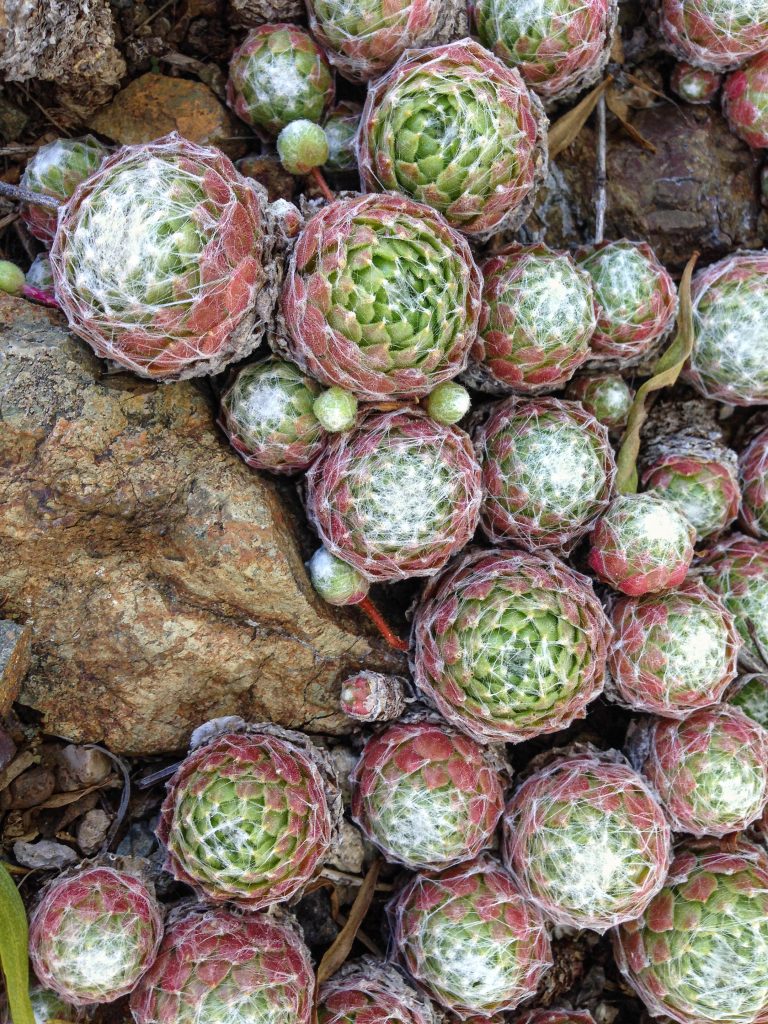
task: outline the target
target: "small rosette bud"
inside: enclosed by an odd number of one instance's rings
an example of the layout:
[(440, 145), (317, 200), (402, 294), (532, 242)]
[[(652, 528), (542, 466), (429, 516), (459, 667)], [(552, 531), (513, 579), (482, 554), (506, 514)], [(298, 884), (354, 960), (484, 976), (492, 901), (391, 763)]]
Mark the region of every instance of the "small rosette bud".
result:
[(449, 381), (438, 385), (429, 395), (426, 404), (426, 409), (429, 416), (438, 422), (447, 425), (452, 425), (458, 422), (468, 413), (471, 403), (471, 398), (468, 391), (462, 385)]
[(334, 386), (321, 393), (315, 400), (313, 404), (313, 411), (323, 427), (330, 433), (336, 433), (347, 430), (354, 426), (357, 416), (358, 402), (355, 396), (339, 387)]
[(577, 377), (568, 384), (565, 393), (568, 399), (580, 401), (584, 408), (612, 432), (619, 432), (625, 427), (634, 398), (634, 392), (619, 374), (604, 373)]
[(363, 108), (361, 104), (350, 101), (342, 101), (334, 106), (328, 113), (323, 125), (329, 150), (329, 154), (325, 164), (325, 169), (330, 172), (357, 172), (357, 161), (355, 143)]
[[(20, 182), (21, 186), (30, 191), (50, 196), (66, 202), (78, 186), (97, 170), (108, 153), (108, 149), (91, 135), (80, 138), (61, 138), (42, 146), (28, 162)], [(48, 207), (31, 204), (22, 207), (21, 215), (30, 233), (48, 246), (52, 243), (57, 227), (57, 211)]]
[(408, 696), (406, 681), (402, 678), (369, 671), (362, 671), (345, 679), (341, 688), (340, 701), (341, 709), (345, 715), (361, 722), (376, 722), (391, 721), (399, 717), (406, 711)]
[(344, 606), (358, 604), (367, 597), (370, 586), (370, 582), (351, 566), (334, 555), (325, 547), (320, 547), (314, 554), (307, 565), (313, 587), (322, 599), (331, 605)]
[(681, 61), (676, 64), (671, 75), (670, 85), (673, 92), (684, 101), (693, 104), (708, 104), (715, 98), (722, 84), (722, 77), (715, 72), (706, 70)]
[(306, 175), (314, 168), (323, 165), (327, 160), (329, 153), (328, 143), (323, 128), (319, 125), (307, 120), (296, 120), (285, 126), (278, 136), (276, 145), (279, 157), (285, 169), (290, 173), (296, 175)]
[(12, 262), (4, 260), (0, 260), (0, 291), (13, 295), (21, 295), (26, 281), (26, 277), (24, 271), (18, 266)]

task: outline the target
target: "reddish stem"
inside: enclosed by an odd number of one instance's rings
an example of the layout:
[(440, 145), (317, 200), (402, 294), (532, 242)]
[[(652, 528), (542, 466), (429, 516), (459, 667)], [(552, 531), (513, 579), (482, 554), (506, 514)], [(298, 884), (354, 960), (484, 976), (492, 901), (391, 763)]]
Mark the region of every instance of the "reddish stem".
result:
[(22, 289), (22, 294), (24, 298), (50, 308), (60, 309), (61, 307), (51, 293), (34, 287), (29, 285), (24, 285)]
[(336, 197), (334, 193), (330, 188), (318, 167), (313, 167), (310, 172), (310, 176), (319, 189), (326, 200), (331, 203), (335, 201)]
[(373, 621), (382, 636), (390, 646), (400, 651), (405, 652), (409, 651), (409, 644), (394, 633), (382, 615), (372, 602), (368, 596), (361, 601), (357, 606)]

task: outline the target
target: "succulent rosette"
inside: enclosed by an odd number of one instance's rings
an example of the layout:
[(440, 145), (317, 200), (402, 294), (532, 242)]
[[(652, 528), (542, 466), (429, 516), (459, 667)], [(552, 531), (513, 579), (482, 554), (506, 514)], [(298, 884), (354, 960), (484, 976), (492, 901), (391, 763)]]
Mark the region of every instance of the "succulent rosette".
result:
[(329, 110), (323, 125), (329, 149), (329, 155), (324, 167), (330, 172), (357, 172), (357, 161), (355, 143), (363, 108), (361, 104), (350, 101), (342, 101)]
[(493, 406), (489, 417), (475, 432), (475, 444), (482, 467), (483, 497), (481, 520), (484, 531), (495, 544), (511, 543), (529, 550), (551, 548), (561, 551), (569, 549), (577, 539), (588, 532), (609, 504), (616, 470), (607, 430), (578, 404), (551, 398), (520, 399), (512, 397)]
[(700, 68), (680, 60), (675, 66), (671, 75), (670, 84), (672, 90), (678, 97), (691, 104), (708, 104), (715, 98), (722, 84), (722, 77), (718, 73)]
[(552, 102), (567, 98), (597, 81), (608, 59), (611, 41), (617, 18), (617, 4), (611, 0), (539, 0), (535, 3), (521, 4), (515, 0), (475, 0), (473, 7), (474, 18), (480, 40), (508, 65), (518, 68), (527, 84), (544, 98)]
[(59, 876), (50, 883), (30, 919), (29, 942), (30, 959), (37, 977), (44, 986), (75, 1006), (110, 1002), (132, 991), (157, 954), (163, 931), (163, 917), (153, 892), (137, 874), (121, 867), (116, 863), (88, 866)]
[[(33, 1016), (34, 1024), (47, 1024), (51, 1020), (73, 1024), (78, 1024), (87, 1019), (87, 1012), (64, 1001), (53, 991), (33, 983), (29, 990), (29, 997)], [(11, 1017), (6, 994), (2, 993), (0, 997), (0, 1024), (14, 1024)]]
[(614, 936), (614, 951), (619, 968), (654, 1017), (666, 1015), (679, 1024), (758, 1024), (768, 1015), (768, 976), (764, 970), (768, 952), (768, 859), (763, 849), (743, 840), (722, 845), (712, 840), (688, 843), (678, 851), (663, 889), (638, 920), (624, 924)]
[[(40, 147), (28, 162), (20, 181), (21, 186), (29, 191), (50, 196), (64, 202), (69, 199), (77, 187), (97, 170), (108, 152), (107, 148), (91, 135), (80, 138), (60, 138)], [(50, 247), (56, 232), (58, 215), (56, 210), (45, 206), (31, 204), (21, 207), (21, 217), (32, 235)]]
[(711, 457), (690, 452), (676, 452), (672, 450), (657, 456), (643, 471), (641, 480), (644, 487), (676, 503), (694, 528), (698, 542), (721, 532), (734, 521), (738, 514), (741, 496), (733, 452), (730, 459)]
[(616, 602), (611, 612), (614, 636), (609, 655), (609, 667), (612, 684), (611, 693), (619, 702), (632, 709), (674, 719), (681, 719), (700, 709), (718, 703), (737, 673), (737, 662), (741, 641), (732, 616), (717, 597), (699, 580), (689, 577), (677, 589), (661, 594), (649, 594), (639, 598), (623, 597)]
[(680, 58), (698, 67), (714, 71), (724, 71), (735, 67), (768, 48), (768, 0), (657, 0), (660, 10), (661, 31), (668, 48)]
[(511, 390), (531, 394), (559, 389), (591, 353), (589, 344), (596, 327), (597, 317), (591, 280), (586, 272), (577, 267), (571, 256), (540, 244), (531, 246), (514, 245), (493, 256), (481, 265), (484, 281), (479, 334), (472, 349), (467, 379), (474, 386), (492, 393), (505, 393)]
[(741, 485), (741, 505), (740, 520), (749, 533), (762, 540), (768, 539), (768, 429), (764, 429), (755, 435), (739, 457), (739, 474)]
[(642, 778), (618, 756), (612, 757), (593, 750), (558, 758), (525, 780), (511, 799), (504, 818), (503, 862), (519, 883), (524, 894), (555, 924), (604, 931), (620, 922), (638, 917), (661, 887), (669, 866), (671, 833), (662, 808)]
[(709, 552), (702, 566), (703, 577), (708, 586), (717, 593), (733, 616), (743, 643), (740, 653), (740, 662), (744, 667), (760, 670), (765, 668), (768, 649), (768, 545), (739, 534), (734, 534)]
[(323, 52), (308, 33), (297, 25), (281, 23), (264, 25), (252, 30), (231, 57), (227, 87), (227, 103), (241, 119), (256, 128), (275, 136), (292, 121), (304, 119), (319, 123), (333, 101), (335, 91), (333, 73)]
[(467, 242), (431, 209), (399, 196), (371, 195), (335, 201), (311, 218), (300, 237), (289, 266), (283, 294), (283, 309), (289, 333), (285, 343), (288, 356), (320, 381), (342, 387), (369, 401), (419, 398), (464, 369), (479, 321), (481, 278)]
[(437, 1012), (427, 998), (412, 987), (392, 964), (367, 956), (360, 960), (347, 963), (320, 989), (318, 1010), (319, 1024), (439, 1024)]
[(725, 704), (697, 711), (682, 722), (657, 719), (649, 728), (641, 770), (657, 793), (675, 830), (697, 836), (721, 836), (744, 829), (759, 818), (768, 799), (768, 732), (737, 707)]
[(389, 859), (413, 869), (447, 867), (473, 858), (490, 845), (494, 831), (503, 811), (503, 777), (487, 751), (467, 737), (452, 729), (427, 720), (394, 724), (368, 741), (351, 777), (353, 791), (352, 816), (363, 832)]
[(414, 616), (412, 665), (417, 687), (447, 720), (479, 742), (517, 742), (562, 729), (584, 714), (586, 706), (603, 691), (609, 629), (602, 607), (592, 589), (591, 582), (551, 555), (535, 555), (512, 550), (473, 551), (451, 566), (427, 586)]
[(71, 329), (90, 344), (96, 353), (148, 378), (169, 379), (215, 373), (232, 360), (248, 355), (259, 342), (259, 331), (272, 313), (277, 287), (272, 267), (272, 226), (262, 188), (243, 179), (220, 151), (195, 145), (174, 134), (149, 144), (125, 147), (107, 159), (76, 191), (60, 213), (59, 228), (50, 254), (56, 294)]
[(536, 188), (546, 171), (546, 120), (539, 102), (528, 91), (518, 71), (507, 67), (477, 42), (469, 39), (404, 54), (390, 72), (370, 87), (364, 110), (359, 139), (359, 165), (366, 190), (398, 192), (438, 209), (452, 226), (480, 239), (504, 228), (515, 229), (530, 213)]
[(313, 411), (313, 403), (321, 392), (321, 386), (291, 363), (272, 357), (245, 366), (239, 370), (234, 380), (221, 399), (220, 424), (232, 446), (249, 466), (283, 474), (291, 474), (307, 468), (322, 451), (327, 435)]
[(361, 603), (365, 600), (370, 589), (370, 582), (349, 564), (334, 555), (321, 545), (306, 564), (314, 588), (321, 598), (331, 605), (340, 606), (347, 606)]
[(597, 373), (586, 376), (578, 376), (569, 382), (565, 392), (566, 398), (581, 402), (585, 409), (612, 432), (621, 431), (625, 427), (634, 398), (634, 392), (618, 373)]
[(768, 340), (764, 328), (768, 315), (768, 252), (762, 250), (736, 253), (698, 272), (694, 278), (692, 291), (694, 334), (693, 350), (685, 371), (686, 378), (704, 397), (739, 406), (749, 406), (768, 402)]
[(765, 729), (768, 729), (768, 675), (761, 673), (753, 673), (741, 677), (734, 682), (727, 692), (726, 697), (728, 703), (739, 708), (749, 717)]
[(514, 1024), (596, 1024), (595, 1020), (589, 1011), (565, 1009), (547, 1009), (542, 1008), (525, 1011), (515, 1018)]
[(340, 798), (332, 768), (326, 755), (302, 734), (264, 725), (220, 734), (189, 754), (169, 783), (156, 834), (168, 849), (166, 866), (176, 879), (191, 885), (205, 902), (217, 903), (228, 902), (254, 911), (292, 898), (306, 885), (331, 851), (340, 817)]
[(617, 495), (591, 534), (588, 562), (590, 567), (602, 581), (629, 596), (655, 593), (678, 586), (686, 576), (694, 554), (695, 529), (675, 502), (652, 492), (639, 494)]
[(747, 64), (727, 76), (723, 91), (723, 110), (731, 130), (752, 148), (761, 149), (768, 147), (768, 54), (763, 53), (750, 60)]
[(496, 1012), (509, 1011), (534, 994), (542, 977), (552, 964), (550, 944), (541, 912), (523, 898), (514, 881), (490, 858), (484, 856), (433, 876), (416, 875), (389, 905), (394, 953), (411, 976), (434, 1000), (464, 1021), (476, 1014), (487, 1017)]
[(598, 358), (616, 358), (623, 361), (641, 358), (664, 338), (673, 325), (677, 311), (677, 292), (673, 280), (647, 243), (623, 239), (616, 241), (607, 241), (579, 250), (579, 263), (591, 276), (598, 309), (598, 324), (591, 341), (594, 356)]
[(340, 705), (344, 714), (358, 721), (369, 722), (390, 721), (400, 717), (405, 712), (409, 699), (409, 687), (404, 678), (363, 670), (345, 679), (341, 686)]
[(434, 574), (471, 539), (478, 522), (481, 497), (480, 468), (476, 462), (469, 437), (458, 428), (438, 424), (422, 412), (413, 409), (368, 414), (355, 431), (332, 439), (306, 476), (307, 513), (327, 548), (373, 582)]
[(260, 914), (241, 915), (225, 907), (206, 912), (192, 911), (170, 924), (155, 963), (131, 997), (131, 1010), (136, 1024), (242, 1024), (246, 1021), (262, 1024), (310, 1024), (315, 980), (309, 954), (297, 928), (290, 921)]

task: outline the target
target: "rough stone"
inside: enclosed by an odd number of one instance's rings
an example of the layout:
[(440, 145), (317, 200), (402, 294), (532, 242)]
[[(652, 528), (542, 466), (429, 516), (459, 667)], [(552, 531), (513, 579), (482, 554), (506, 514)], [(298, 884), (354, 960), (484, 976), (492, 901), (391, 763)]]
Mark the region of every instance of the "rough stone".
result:
[(106, 837), (111, 823), (110, 817), (101, 809), (94, 809), (87, 812), (81, 820), (78, 826), (76, 835), (77, 843), (82, 852), (86, 854), (94, 853), (101, 845)]
[(306, 15), (304, 0), (230, 0), (228, 5), (231, 19), (235, 24), (251, 27), (266, 23), (287, 22), (303, 20)]
[(28, 626), (8, 621), (0, 621), (0, 716), (7, 714), (10, 710), (12, 703), (17, 699), (22, 681), (30, 666), (32, 629)]
[(108, 106), (100, 110), (90, 122), (92, 129), (123, 144), (134, 144), (151, 141), (173, 131), (196, 143), (218, 147), (233, 159), (246, 153), (248, 130), (219, 100), (208, 86), (203, 83), (149, 72), (136, 79), (120, 92)]
[(402, 672), (404, 661), (373, 634), (359, 611), (332, 609), (314, 595), (303, 564), (295, 513), (275, 482), (245, 467), (216, 431), (209, 396), (191, 382), (160, 386), (123, 374), (109, 375), (88, 348), (67, 333), (58, 314), (3, 294), (0, 301), (0, 591), (7, 596), (6, 615), (34, 623), (33, 659), (19, 700), (43, 713), (45, 730), (74, 742), (103, 742), (115, 751), (137, 754), (184, 749), (194, 726), (225, 713), (316, 732), (344, 732), (350, 725), (337, 710), (340, 682), (354, 669)]
[(74, 792), (82, 788), (98, 784), (108, 777), (112, 768), (112, 761), (101, 751), (93, 748), (69, 745), (57, 752), (58, 768), (57, 775), (59, 788), (66, 792)]
[(55, 774), (51, 769), (41, 766), (34, 766), (23, 773), (12, 781), (7, 791), (7, 806), (12, 809), (27, 809), (35, 807), (44, 802), (52, 795), (55, 789)]
[(20, 865), (33, 869), (50, 870), (60, 870), (76, 863), (78, 859), (76, 852), (66, 845), (50, 840), (43, 839), (35, 843), (20, 841), (15, 842), (13, 846), (13, 853), (16, 860)]

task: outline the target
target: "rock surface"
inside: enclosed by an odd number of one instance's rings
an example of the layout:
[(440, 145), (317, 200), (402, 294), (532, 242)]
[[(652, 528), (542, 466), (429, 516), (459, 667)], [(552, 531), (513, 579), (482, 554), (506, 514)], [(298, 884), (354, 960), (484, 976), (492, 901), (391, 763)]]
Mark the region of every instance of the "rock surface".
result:
[(22, 682), (29, 668), (31, 653), (31, 628), (8, 621), (0, 621), (0, 717), (10, 712), (11, 704), (17, 699)]
[(137, 754), (183, 749), (193, 728), (212, 716), (234, 714), (312, 731), (341, 732), (350, 726), (337, 712), (339, 683), (355, 668), (402, 672), (402, 660), (369, 634), (358, 613), (333, 611), (314, 596), (303, 565), (293, 515), (274, 482), (246, 468), (215, 430), (209, 398), (191, 382), (160, 386), (122, 374), (109, 376), (86, 347), (67, 333), (58, 314), (4, 295), (0, 299), (0, 591), (6, 595), (5, 617), (33, 624), (32, 663), (19, 700), (43, 713), (45, 730), (75, 742), (99, 741), (120, 752)]

